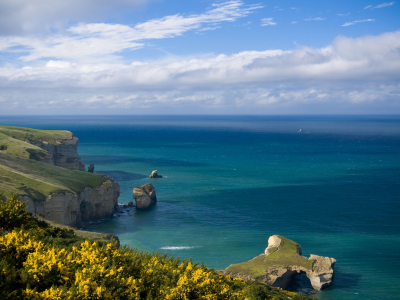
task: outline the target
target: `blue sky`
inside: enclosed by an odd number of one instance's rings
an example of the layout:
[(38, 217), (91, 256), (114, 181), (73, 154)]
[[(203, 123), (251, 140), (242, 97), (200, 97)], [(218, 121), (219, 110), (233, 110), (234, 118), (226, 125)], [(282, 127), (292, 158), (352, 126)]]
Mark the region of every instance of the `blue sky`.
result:
[(397, 1), (242, 1), (238, 0), (220, 1), (116, 0), (112, 2), (104, 0), (39, 1), (21, 0), (2, 0), (0, 4), (0, 114), (376, 114), (400, 114), (400, 9)]

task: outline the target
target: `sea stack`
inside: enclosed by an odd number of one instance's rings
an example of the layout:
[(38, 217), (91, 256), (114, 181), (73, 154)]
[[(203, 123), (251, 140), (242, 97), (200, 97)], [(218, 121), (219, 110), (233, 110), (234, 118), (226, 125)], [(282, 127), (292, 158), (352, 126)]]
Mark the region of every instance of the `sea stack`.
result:
[(157, 170), (156, 170), (152, 171), (152, 172), (150, 176), (150, 178), (162, 178), (162, 176), (160, 175), (158, 175)]
[(278, 235), (272, 235), (268, 241), (268, 246), (262, 254), (249, 261), (231, 265), (223, 271), (218, 272), (242, 279), (258, 281), (270, 286), (279, 287), (286, 290), (295, 276), (305, 272), (313, 288), (318, 291), (324, 289), (331, 283), (334, 271), (333, 269), (336, 262), (334, 258), (312, 255), (308, 258), (301, 256), (302, 252), (301, 247), (298, 243)]
[(135, 199), (136, 203), (136, 207), (139, 209), (146, 209), (155, 204), (156, 204), (157, 200), (154, 186), (150, 183), (148, 183), (142, 186), (138, 186), (134, 187), (133, 192), (133, 198)]
[(94, 171), (94, 164), (92, 164), (94, 163), (90, 164), (88, 168), (88, 172), (93, 173)]

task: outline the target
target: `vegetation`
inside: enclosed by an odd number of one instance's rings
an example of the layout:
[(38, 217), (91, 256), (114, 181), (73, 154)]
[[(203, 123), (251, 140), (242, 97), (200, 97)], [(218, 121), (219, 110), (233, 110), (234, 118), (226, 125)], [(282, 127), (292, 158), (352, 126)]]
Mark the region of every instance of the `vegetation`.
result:
[(72, 229), (55, 227), (36, 219), (24, 209), (24, 204), (14, 196), (0, 203), (0, 299), (195, 299), (252, 299), (256, 300), (275, 299), (312, 299), (304, 295), (300, 295), (256, 283), (217, 274), (203, 265), (193, 264), (191, 260), (182, 260), (157, 253), (151, 254), (139, 252), (128, 247), (118, 248), (115, 243), (104, 243), (85, 240), (75, 235)]
[(46, 158), (50, 159), (50, 153), (38, 147), (31, 144), (11, 137), (7, 135), (1, 133), (2, 131), (0, 130), (0, 151), (12, 155), (28, 159), (32, 159), (40, 161), (41, 160), (45, 160)]
[(279, 237), (281, 240), (280, 248), (272, 249), (273, 253), (271, 253), (267, 256), (263, 254), (249, 261), (229, 266), (226, 271), (234, 274), (238, 273), (247, 275), (253, 278), (265, 275), (267, 269), (271, 267), (277, 267), (300, 266), (310, 270), (312, 270), (314, 260), (310, 260), (307, 258), (298, 254), (297, 251), (297, 243), (284, 237), (280, 236)]
[(50, 144), (57, 145), (61, 143), (63, 139), (64, 140), (72, 139), (73, 135), (70, 131), (52, 130), (42, 130), (20, 127), (4, 126), (0, 126), (0, 133), (1, 133), (14, 139), (19, 140), (25, 142), (26, 139), (36, 144), (45, 142)]
[(105, 176), (103, 175), (65, 169), (33, 160), (13, 156), (0, 151), (0, 190), (7, 191), (8, 195), (12, 193), (18, 196), (27, 196), (34, 200), (38, 201), (45, 200), (48, 194), (71, 192), (75, 194), (81, 192), (87, 187), (99, 187), (105, 180)]

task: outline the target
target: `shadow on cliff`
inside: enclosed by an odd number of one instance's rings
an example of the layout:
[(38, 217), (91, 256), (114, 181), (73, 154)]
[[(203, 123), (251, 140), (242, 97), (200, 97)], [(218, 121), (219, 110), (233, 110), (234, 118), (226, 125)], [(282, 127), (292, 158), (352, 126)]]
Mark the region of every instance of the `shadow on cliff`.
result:
[[(176, 166), (197, 167), (203, 167), (208, 165), (207, 163), (203, 163), (185, 160), (166, 159), (160, 158), (148, 158), (125, 156), (99, 156), (85, 155), (81, 155), (82, 159), (87, 165), (89, 161), (91, 163), (97, 164), (110, 164), (133, 163), (139, 163), (152, 164), (158, 167), (161, 166)], [(98, 171), (95, 169), (96, 173)]]
[(136, 180), (146, 178), (148, 178), (148, 176), (142, 174), (138, 174), (129, 172), (114, 170), (109, 170), (105, 171), (101, 170), (97, 170), (94, 172), (107, 175), (114, 179), (114, 180), (118, 182)]

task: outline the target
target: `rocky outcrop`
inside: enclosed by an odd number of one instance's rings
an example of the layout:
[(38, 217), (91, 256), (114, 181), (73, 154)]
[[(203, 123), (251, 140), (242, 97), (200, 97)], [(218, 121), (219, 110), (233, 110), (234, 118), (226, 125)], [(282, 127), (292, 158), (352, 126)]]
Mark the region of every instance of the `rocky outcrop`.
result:
[(308, 258), (301, 256), (302, 252), (301, 247), (298, 243), (277, 235), (269, 237), (268, 245), (264, 253), (247, 262), (232, 265), (219, 273), (248, 280), (253, 280), (261, 282), (270, 286), (279, 287), (286, 289), (290, 284), (295, 276), (305, 273), (310, 280), (311, 284), (315, 290), (321, 290), (327, 287), (331, 283), (334, 271), (335, 259), (316, 255), (312, 255)]
[(45, 219), (69, 226), (79, 226), (83, 222), (94, 220), (107, 217), (111, 217), (114, 213), (117, 203), (120, 191), (119, 185), (112, 178), (108, 178), (99, 188), (92, 188), (88, 187), (84, 189), (84, 191), (78, 194), (67, 193), (63, 194), (52, 194), (48, 196), (45, 201), (34, 201), (26, 196), (20, 198), (23, 202), (28, 201), (27, 206), (27, 210), (32, 213), (37, 215), (42, 214)]
[(136, 207), (139, 209), (146, 209), (155, 204), (156, 204), (157, 200), (154, 186), (150, 183), (144, 184), (146, 185), (134, 187), (133, 192), (133, 198), (135, 199), (136, 203)]
[(72, 170), (85, 171), (85, 166), (82, 161), (77, 151), (78, 143), (78, 138), (73, 135), (71, 139), (66, 139), (59, 141), (54, 145), (43, 140), (41, 143), (35, 143), (26, 138), (25, 141), (43, 149), (50, 153), (50, 157), (43, 158), (41, 161), (49, 164)]
[(320, 290), (325, 289), (331, 282), (333, 277), (334, 271), (334, 266), (336, 262), (335, 258), (324, 257), (316, 255), (310, 255), (310, 260), (316, 260), (313, 266), (313, 270), (310, 272), (306, 272), (307, 276), (310, 280), (311, 284), (315, 290)]
[(88, 168), (88, 172), (93, 173), (94, 171), (94, 164), (92, 164), (94, 163), (90, 164)]
[(152, 172), (150, 176), (150, 178), (162, 178), (162, 176), (160, 175), (158, 175), (157, 170), (156, 170), (152, 171)]

